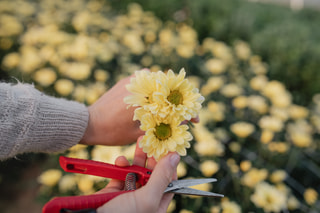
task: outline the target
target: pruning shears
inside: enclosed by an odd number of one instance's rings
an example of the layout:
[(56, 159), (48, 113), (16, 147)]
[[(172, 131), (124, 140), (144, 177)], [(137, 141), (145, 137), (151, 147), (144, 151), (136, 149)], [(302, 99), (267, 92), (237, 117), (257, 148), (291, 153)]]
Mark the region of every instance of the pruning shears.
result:
[[(122, 167), (111, 164), (96, 161), (72, 158), (62, 156), (59, 158), (60, 166), (67, 172), (85, 174), (121, 180), (125, 181), (125, 190), (117, 192), (87, 195), (60, 197), (54, 198), (47, 203), (45, 205), (42, 210), (43, 213), (74, 213), (81, 212), (94, 213), (96, 209), (117, 196), (135, 190), (136, 183), (138, 183), (142, 186), (147, 183), (152, 173), (152, 170), (142, 167), (134, 165)], [(193, 179), (175, 180), (170, 183), (164, 192), (165, 193), (170, 193), (190, 195), (216, 197), (222, 197), (225, 195), (188, 188), (190, 186), (206, 183), (216, 182), (217, 180), (213, 178), (205, 178), (203, 179)]]

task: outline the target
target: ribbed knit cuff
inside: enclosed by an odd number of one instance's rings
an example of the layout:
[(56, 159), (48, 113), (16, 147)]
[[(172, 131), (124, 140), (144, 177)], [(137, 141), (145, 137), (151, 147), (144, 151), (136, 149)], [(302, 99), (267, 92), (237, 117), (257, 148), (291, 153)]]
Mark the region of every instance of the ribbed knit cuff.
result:
[(78, 143), (81, 139), (85, 131), (88, 124), (89, 115), (88, 110), (84, 105), (77, 102), (66, 100), (67, 99), (49, 97), (41, 94), (38, 105), (36, 109), (35, 122), (30, 127), (29, 131), (26, 136), (30, 140), (25, 144), (27, 150), (43, 152), (56, 152), (63, 151)]
[(1, 85), (1, 99), (7, 102), (0, 104), (3, 108), (0, 114), (0, 119), (3, 123), (0, 126), (2, 138), (0, 143), (1, 153), (0, 158), (6, 158), (14, 156), (20, 153), (31, 152), (56, 152), (63, 151), (78, 143), (83, 136), (88, 124), (89, 114), (88, 110), (84, 104), (60, 98), (56, 98), (45, 95), (29, 85), (19, 83), (13, 86), (6, 84)]

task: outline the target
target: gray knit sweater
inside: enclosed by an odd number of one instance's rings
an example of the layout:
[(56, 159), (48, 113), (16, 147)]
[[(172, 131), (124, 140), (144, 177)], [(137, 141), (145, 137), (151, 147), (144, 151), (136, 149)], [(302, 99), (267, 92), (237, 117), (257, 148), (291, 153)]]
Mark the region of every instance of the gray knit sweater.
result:
[(20, 153), (31, 152), (57, 152), (62, 151), (78, 143), (82, 137), (87, 126), (89, 115), (87, 108), (82, 104), (64, 99), (51, 97), (45, 95), (37, 90), (31, 85), (19, 83), (15, 85), (4, 83), (0, 83), (0, 160), (15, 156)]

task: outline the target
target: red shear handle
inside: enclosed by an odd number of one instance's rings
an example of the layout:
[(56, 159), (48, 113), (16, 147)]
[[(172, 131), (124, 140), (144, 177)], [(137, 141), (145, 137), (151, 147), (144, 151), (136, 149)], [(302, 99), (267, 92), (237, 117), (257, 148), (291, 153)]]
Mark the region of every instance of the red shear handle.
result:
[(81, 196), (77, 196), (59, 197), (54, 198), (47, 203), (45, 205), (42, 210), (42, 213), (60, 213), (62, 209), (75, 210), (88, 209), (93, 208), (91, 209), (96, 209), (117, 196), (124, 193), (131, 192), (129, 191), (120, 191), (118, 192), (107, 193), (101, 194), (97, 194)]
[(118, 166), (106, 163), (95, 161), (82, 159), (78, 159), (61, 156), (59, 159), (61, 167), (67, 172), (78, 173), (92, 175), (109, 178), (126, 181), (125, 180), (128, 173), (135, 173), (137, 176), (137, 182), (141, 184), (141, 185), (145, 185), (149, 179), (152, 172), (153, 171), (146, 168), (135, 165), (123, 167)]

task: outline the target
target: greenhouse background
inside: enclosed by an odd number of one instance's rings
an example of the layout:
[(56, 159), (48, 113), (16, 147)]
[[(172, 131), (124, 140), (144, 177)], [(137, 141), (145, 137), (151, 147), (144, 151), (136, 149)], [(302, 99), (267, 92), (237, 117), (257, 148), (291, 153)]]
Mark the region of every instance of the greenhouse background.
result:
[[(0, 0), (0, 80), (13, 83), (19, 82), (32, 83), (38, 89), (49, 95), (78, 101), (90, 105), (117, 82), (137, 70), (148, 68), (152, 71), (173, 69), (176, 73), (182, 68), (186, 69), (188, 79), (198, 88), (205, 99), (200, 115), (200, 123), (190, 126), (194, 138), (186, 156), (182, 157), (178, 169), (179, 179), (209, 177), (217, 178), (218, 182), (208, 185), (200, 185), (201, 189), (224, 194), (224, 198), (193, 197), (176, 195), (167, 212), (187, 213), (192, 212), (228, 213), (249, 212), (320, 212), (319, 194), (320, 190), (320, 144), (319, 140), (320, 126), (320, 27), (320, 11), (315, 7), (266, 4), (262, 1), (220, 0), (176, 0), (147, 1), (111, 0)], [(41, 206), (55, 196), (91, 194), (105, 186), (108, 180), (84, 175), (68, 174), (60, 169), (57, 158), (61, 155), (113, 163), (117, 156), (123, 155), (132, 160), (135, 145), (123, 147), (82, 146), (78, 145), (61, 154), (24, 154), (0, 163), (0, 210), (6, 213), (29, 212), (41, 212)]]

